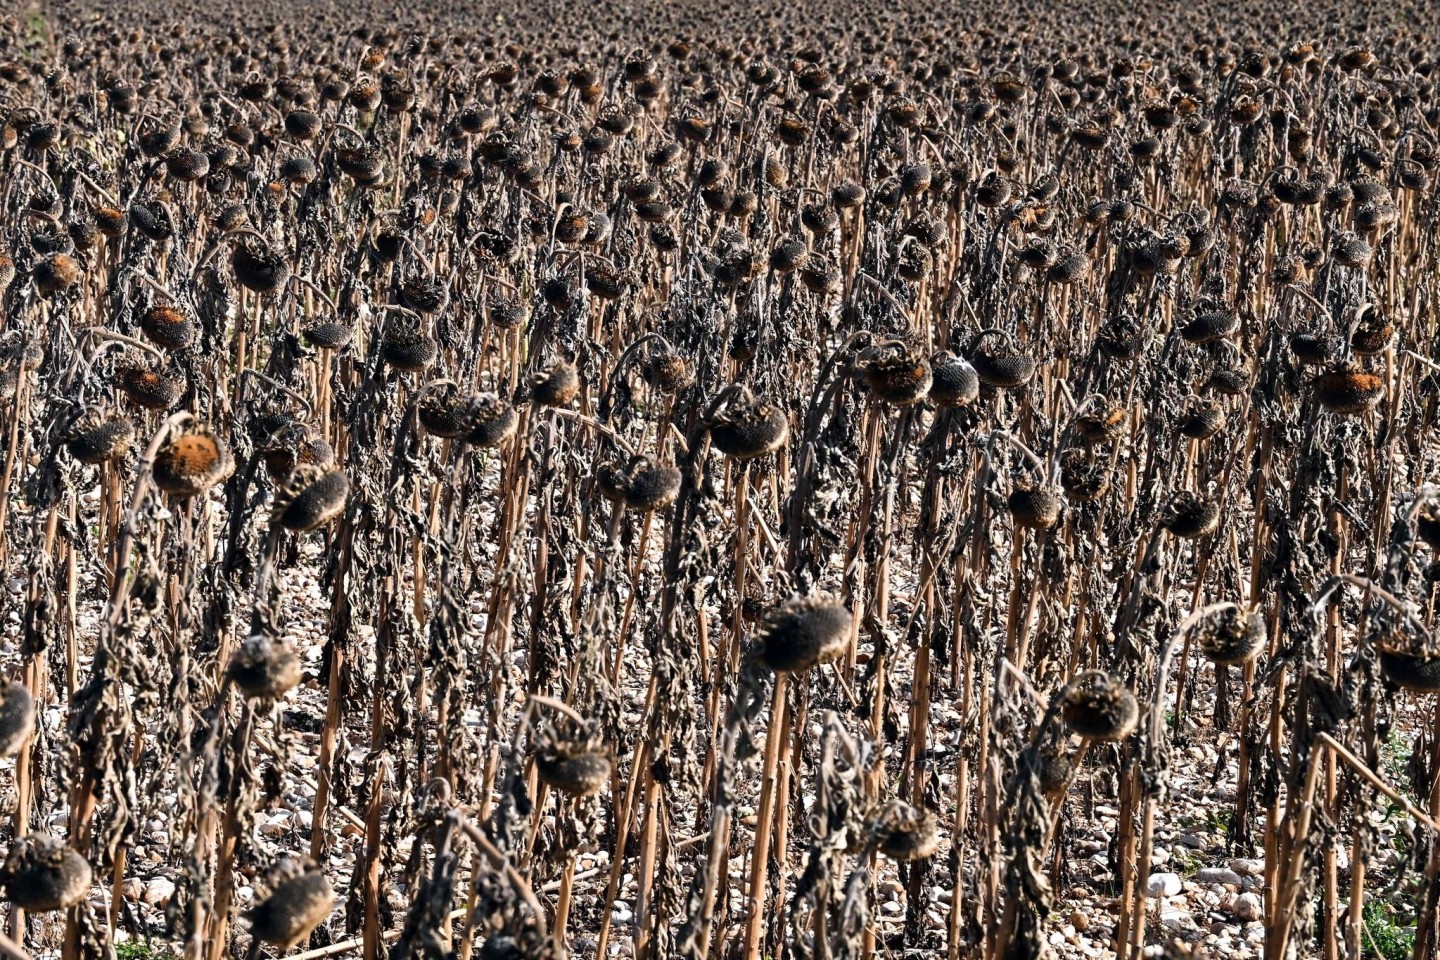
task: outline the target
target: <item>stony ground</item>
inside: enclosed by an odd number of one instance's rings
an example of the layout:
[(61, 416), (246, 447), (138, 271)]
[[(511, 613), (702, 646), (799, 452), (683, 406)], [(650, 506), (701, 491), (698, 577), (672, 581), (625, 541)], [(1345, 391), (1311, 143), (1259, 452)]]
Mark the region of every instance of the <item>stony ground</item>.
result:
[[(1201, 694), (1189, 708), (1172, 759), (1171, 788), (1157, 815), (1150, 893), (1149, 953), (1190, 949), (1191, 955), (1245, 958), (1261, 956), (1264, 902), (1264, 822), (1254, 825), (1254, 848), (1234, 850), (1227, 835), (1236, 796), (1237, 744), (1211, 727), (1209, 698)], [(283, 789), (279, 802), (260, 813), (255, 829), (279, 849), (308, 850), (326, 694), (320, 667), (329, 614), (316, 572), (323, 560), (321, 540), (306, 540), (298, 565), (283, 572), (283, 595), (295, 598), (284, 634), (305, 662), (306, 678), (259, 727), (261, 750), (282, 753)], [(1059, 844), (1066, 853), (1046, 934), (1059, 958), (1111, 957), (1119, 887), (1109, 868), (1118, 815), (1114, 778), (1105, 764), (1088, 764), (1079, 772), (1066, 801)], [(118, 942), (152, 940), (159, 950), (179, 949), (165, 940), (165, 912), (176, 893), (176, 858), (170, 839), (170, 812), (176, 794), (168, 788), (151, 797), (138, 841), (130, 853), (122, 890), (127, 905)], [(1369, 867), (1375, 888), (1396, 887), (1379, 911), (1393, 924), (1366, 946), (1388, 958), (1377, 942), (1404, 942), (1415, 910), (1402, 885), (1392, 885), (1414, 822), (1392, 803), (1373, 817), (1383, 843)], [(356, 812), (343, 808), (335, 814), (327, 866), (342, 904), (362, 845), (363, 828)], [(577, 862), (576, 911), (594, 913), (599, 907), (610, 865), (608, 852), (592, 843), (582, 845)], [(889, 861), (882, 861), (878, 887), (877, 940), (904, 921), (906, 890)], [(1416, 701), (1405, 706), (1403, 731), (1392, 734), (1383, 757), (1392, 786), (1405, 789), (1404, 769), (1414, 732), (1423, 721)], [(626, 873), (613, 917), (612, 956), (629, 956), (635, 877)], [(939, 757), (956, 741), (964, 719), (948, 707), (937, 707), (932, 722)], [(924, 913), (937, 930), (946, 924), (953, 893), (947, 884), (930, 888)], [(732, 901), (743, 902), (745, 832), (754, 810), (739, 809), (739, 855), (732, 863)], [(6, 615), (0, 656), (13, 667), (18, 661), (19, 614), (12, 608)], [(261, 877), (244, 876), (235, 894), (242, 912), (264, 895)], [(22, 596), (28, 583), (23, 564), (14, 560), (5, 575), (9, 595)], [(351, 940), (339, 910), (319, 936), (338, 944)], [(91, 589), (81, 607), (82, 631), (98, 618), (100, 591)], [(0, 816), (14, 809), (13, 760), (4, 760), (4, 806)], [(67, 808), (59, 801), (49, 806), (48, 827), (59, 834), (66, 830)], [(56, 732), (64, 726), (63, 710), (52, 703), (44, 712), (43, 727)], [(628, 721), (639, 723), (644, 691), (627, 691)], [(593, 924), (571, 944), (579, 955), (594, 951)], [(365, 754), (363, 731), (350, 739), (354, 761)], [(941, 791), (954, 796), (954, 774), (940, 773)], [(403, 904), (407, 896), (392, 876), (391, 901)], [(91, 899), (98, 909), (108, 904), (108, 893), (97, 887)], [(1209, 670), (1198, 661), (1200, 692), (1210, 683)], [(696, 849), (702, 837), (680, 838), (682, 849)], [(1348, 849), (1340, 847), (1342, 882), (1348, 869)], [(483, 605), (476, 601), (470, 614), (483, 623)], [(83, 678), (90, 661), (82, 654), (79, 674)], [(540, 889), (553, 895), (558, 881)], [(681, 865), (687, 877), (694, 864)]]

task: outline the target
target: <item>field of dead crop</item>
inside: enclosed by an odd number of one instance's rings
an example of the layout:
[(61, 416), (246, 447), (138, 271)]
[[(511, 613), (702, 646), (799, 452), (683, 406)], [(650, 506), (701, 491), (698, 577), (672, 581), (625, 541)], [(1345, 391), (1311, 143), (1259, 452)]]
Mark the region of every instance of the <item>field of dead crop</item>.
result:
[(0, 960), (991, 960), (1193, 958), (1440, 960), (1440, 195), (1440, 8), (1424, 2), (941, 0), (426, 2), (22, 0), (0, 22)]

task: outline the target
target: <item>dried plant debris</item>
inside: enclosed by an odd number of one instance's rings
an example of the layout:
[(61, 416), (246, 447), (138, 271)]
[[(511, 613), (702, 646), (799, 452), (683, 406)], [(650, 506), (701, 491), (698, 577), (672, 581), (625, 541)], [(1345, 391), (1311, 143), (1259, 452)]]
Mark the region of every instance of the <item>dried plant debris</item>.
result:
[(1440, 682), (1440, 267), (1440, 6), (1408, 0), (1392, 5), (1201, 0), (1143, 10), (1111, 0), (968, 4), (557, 0), (554, 4), (77, 0), (0, 14), (0, 886), (10, 938), (30, 956), (465, 958), (793, 958), (1434, 957), (1440, 944), (1440, 737), (1434, 728)]

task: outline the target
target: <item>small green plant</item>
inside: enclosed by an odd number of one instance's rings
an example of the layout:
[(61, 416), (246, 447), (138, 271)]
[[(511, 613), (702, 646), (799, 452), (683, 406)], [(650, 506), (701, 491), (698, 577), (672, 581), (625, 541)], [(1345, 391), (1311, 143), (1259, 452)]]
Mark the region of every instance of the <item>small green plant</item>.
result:
[(48, 46), (51, 38), (50, 26), (43, 12), (38, 5), (31, 5), (25, 13), (25, 21), (31, 43), (40, 46)]
[(1379, 900), (1368, 900), (1365, 905), (1363, 913), (1363, 923), (1369, 948), (1364, 955), (1387, 960), (1404, 960), (1412, 955), (1415, 933), (1398, 927), (1389, 908)]
[(1408, 769), (1412, 744), (1398, 729), (1392, 729), (1385, 742), (1381, 745), (1380, 754), (1381, 766), (1389, 783), (1413, 802), (1419, 802), (1414, 793)]
[(116, 954), (117, 960), (176, 960), (175, 954), (166, 949), (144, 941), (136, 940), (132, 940), (116, 945)]
[(1175, 872), (1184, 877), (1191, 877), (1206, 865), (1204, 860), (1191, 854), (1188, 850), (1177, 845), (1171, 852), (1170, 858), (1175, 868)]

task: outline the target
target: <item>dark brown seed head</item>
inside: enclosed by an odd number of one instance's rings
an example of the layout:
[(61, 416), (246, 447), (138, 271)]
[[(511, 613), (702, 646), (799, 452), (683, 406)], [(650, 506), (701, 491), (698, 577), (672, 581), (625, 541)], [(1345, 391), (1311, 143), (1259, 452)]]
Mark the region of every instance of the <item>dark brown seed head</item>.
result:
[(838, 292), (843, 284), (843, 278), (839, 270), (823, 257), (812, 253), (805, 260), (799, 270), (800, 280), (807, 290), (818, 296), (825, 296)]
[(789, 146), (799, 146), (807, 142), (812, 132), (811, 126), (797, 116), (791, 115), (782, 116), (777, 122), (774, 131), (776, 137), (783, 143)]
[(1058, 744), (1051, 744), (1041, 754), (1039, 766), (1036, 775), (1041, 789), (1047, 798), (1056, 800), (1063, 796), (1070, 785), (1074, 772), (1074, 763), (1064, 747)]
[(821, 663), (839, 657), (849, 646), (852, 623), (851, 612), (827, 596), (817, 595), (811, 597), (790, 599), (769, 614), (760, 643), (759, 660), (774, 672), (804, 672)]
[(675, 465), (656, 462), (647, 457), (640, 456), (631, 460), (624, 472), (622, 492), (623, 501), (629, 508), (642, 511), (660, 509), (674, 501), (679, 492), (681, 484), (681, 473)]
[(997, 389), (1015, 389), (1027, 383), (1035, 373), (1037, 363), (1032, 357), (1024, 355), (1007, 340), (997, 342), (984, 343), (978, 340), (971, 350), (970, 361), (982, 383)]
[(601, 751), (569, 748), (562, 746), (541, 750), (535, 755), (536, 771), (540, 780), (555, 789), (572, 797), (592, 796), (611, 783), (613, 763), (608, 755)]
[(707, 158), (700, 165), (696, 173), (697, 180), (702, 187), (711, 187), (725, 180), (729, 172), (729, 165), (721, 158)]
[(1103, 322), (1097, 337), (1097, 341), (1102, 351), (1107, 355), (1118, 360), (1135, 360), (1141, 356), (1150, 339), (1150, 330), (1131, 314), (1118, 314)]
[(1093, 446), (1114, 440), (1122, 435), (1129, 417), (1129, 411), (1122, 405), (1104, 400), (1098, 407), (1076, 418), (1072, 427), (1076, 439), (1083, 444)]
[(1158, 137), (1148, 136), (1137, 139), (1129, 144), (1129, 154), (1137, 161), (1148, 161), (1152, 159), (1160, 152), (1161, 142)]
[(230, 476), (234, 468), (234, 462), (228, 448), (210, 429), (200, 426), (193, 426), (172, 436), (157, 452), (152, 469), (153, 479), (158, 489), (173, 496), (183, 498), (201, 495)]
[(1304, 263), (1298, 256), (1286, 256), (1276, 257), (1271, 273), (1271, 281), (1273, 285), (1280, 286), (1296, 283), (1301, 279), (1304, 268)]
[(1099, 499), (1109, 487), (1109, 477), (1103, 461), (1095, 455), (1095, 451), (1085, 448), (1070, 448), (1063, 453), (1059, 461), (1061, 486), (1066, 500), (1075, 503), (1088, 503)]
[(0, 688), (0, 757), (14, 756), (29, 739), (34, 731), (35, 717), (35, 703), (27, 687), (23, 683), (12, 682)]
[(279, 177), (288, 183), (298, 186), (302, 186), (313, 182), (318, 177), (318, 170), (313, 160), (305, 156), (298, 156), (288, 158), (282, 162), (278, 170)]
[(415, 274), (406, 278), (401, 285), (400, 293), (404, 305), (420, 314), (431, 314), (444, 309), (449, 304), (449, 289), (444, 279), (430, 274)]
[(1017, 527), (1037, 529), (1048, 529), (1055, 526), (1059, 519), (1063, 503), (1060, 491), (1051, 487), (1043, 487), (1017, 486), (1007, 497), (1007, 509)]
[(182, 182), (194, 182), (204, 179), (210, 171), (209, 158), (203, 151), (188, 147), (180, 147), (171, 151), (165, 158), (165, 166), (170, 176)]
[(1295, 333), (1289, 339), (1289, 346), (1297, 361), (1304, 365), (1315, 366), (1324, 366), (1332, 363), (1341, 355), (1342, 343), (1339, 336), (1330, 334)]
[(297, 653), (281, 640), (261, 634), (254, 634), (243, 640), (232, 656), (226, 668), (227, 675), (244, 696), (257, 699), (275, 699), (281, 697), (300, 682), (302, 675), (301, 661)]
[(586, 244), (596, 245), (605, 243), (613, 233), (613, 223), (609, 215), (595, 210), (589, 216), (589, 224), (583, 236), (579, 242)]
[(339, 350), (348, 345), (353, 338), (354, 332), (351, 326), (338, 320), (320, 320), (307, 325), (302, 332), (302, 336), (310, 346), (319, 349)]
[(1432, 177), (1429, 171), (1420, 163), (1412, 159), (1405, 159), (1396, 162), (1396, 175), (1400, 184), (1405, 190), (1420, 192), (1429, 190), (1432, 184)]
[(261, 424), (257, 434), (257, 445), (263, 457), (268, 475), (277, 485), (282, 484), (302, 463), (325, 468), (333, 464), (335, 457), (333, 448), (315, 425), (295, 422), (284, 416), (283, 419), (273, 424)]
[(282, 289), (290, 275), (290, 267), (283, 254), (251, 238), (234, 246), (231, 257), (231, 265), (236, 281), (249, 290), (262, 294), (273, 294)]
[(727, 211), (733, 203), (735, 198), (735, 191), (723, 184), (719, 184), (702, 188), (700, 194), (703, 202), (710, 210), (720, 212)]
[(29, 149), (36, 152), (41, 152), (51, 149), (61, 140), (61, 127), (56, 123), (36, 123), (27, 131), (26, 144)]
[(1372, 356), (1384, 352), (1394, 340), (1396, 331), (1394, 324), (1389, 321), (1380, 310), (1373, 305), (1366, 305), (1357, 312), (1357, 324), (1351, 338), (1351, 347), (1358, 356)]
[(930, 813), (900, 801), (891, 801), (880, 813), (872, 827), (876, 836), (878, 849), (887, 856), (898, 861), (910, 861), (928, 858), (939, 849), (940, 835), (936, 818)]
[(558, 312), (566, 312), (572, 304), (577, 292), (577, 288), (570, 278), (561, 275), (547, 277), (541, 284), (540, 292), (547, 303)]
[(1070, 132), (1070, 138), (1083, 149), (1090, 151), (1097, 151), (1103, 149), (1109, 142), (1110, 132), (1102, 125), (1094, 121), (1087, 120), (1074, 127)]
[(1141, 112), (1144, 119), (1149, 126), (1157, 130), (1169, 130), (1178, 124), (1180, 118), (1174, 105), (1166, 101), (1160, 100), (1152, 100), (1144, 105)]
[(406, 324), (394, 324), (386, 331), (381, 344), (381, 357), (388, 365), (401, 372), (410, 373), (422, 372), (434, 363), (439, 353), (439, 345), (435, 338), (419, 327)]
[(1383, 675), (1390, 683), (1402, 689), (1420, 693), (1440, 693), (1440, 655), (1428, 653), (1419, 653), (1397, 649), (1387, 649), (1382, 647), (1379, 652), (1380, 669)]
[(905, 167), (900, 174), (900, 185), (903, 192), (911, 196), (921, 194), (930, 187), (933, 177), (932, 170), (928, 163), (920, 162)]
[(1162, 514), (1161, 525), (1172, 534), (1182, 539), (1192, 539), (1210, 534), (1217, 528), (1220, 518), (1220, 505), (1212, 499), (1190, 491), (1182, 491), (1173, 495)]
[(1335, 263), (1341, 266), (1358, 269), (1368, 265), (1373, 255), (1373, 251), (1369, 243), (1357, 233), (1347, 231), (1336, 238), (1332, 247), (1332, 257)]
[(313, 139), (321, 133), (322, 121), (318, 115), (310, 111), (297, 109), (289, 112), (284, 119), (284, 126), (287, 133), (292, 137), (299, 140), (308, 140)]
[(147, 338), (164, 349), (178, 351), (185, 350), (192, 346), (199, 334), (198, 325), (180, 309), (171, 303), (154, 304), (141, 315), (140, 326)]
[(832, 201), (838, 209), (853, 209), (863, 205), (866, 195), (865, 189), (859, 184), (852, 181), (844, 181), (832, 188)]
[(125, 232), (125, 214), (114, 207), (95, 207), (95, 228), (103, 235), (113, 239)]
[(1022, 229), (1031, 234), (1047, 233), (1054, 229), (1058, 216), (1058, 206), (1043, 204), (1032, 201), (1026, 201), (1020, 207), (1016, 215), (1015, 221)]
[(691, 365), (684, 355), (674, 350), (661, 347), (653, 350), (647, 355), (643, 367), (645, 378), (653, 387), (663, 393), (673, 395), (688, 387), (695, 380)]
[(949, 244), (948, 227), (943, 219), (929, 214), (922, 214), (912, 219), (905, 227), (905, 236), (913, 238), (926, 248), (937, 251), (946, 248)]
[(1189, 439), (1204, 440), (1212, 437), (1226, 426), (1227, 417), (1223, 406), (1215, 401), (1197, 400), (1191, 403), (1181, 418), (1178, 426), (1181, 434)]
[(1030, 186), (1026, 194), (1027, 198), (1043, 203), (1049, 203), (1055, 200), (1059, 194), (1061, 187), (1059, 179), (1051, 174), (1041, 174)]
[(28, 237), (31, 248), (38, 254), (47, 255), (57, 253), (70, 253), (74, 251), (74, 244), (69, 232), (63, 228), (58, 221), (44, 223), (31, 230)]
[(673, 210), (665, 200), (653, 200), (645, 201), (635, 204), (634, 209), (637, 218), (644, 222), (653, 223), (659, 223), (669, 219)]
[(83, 275), (80, 265), (73, 257), (64, 253), (55, 253), (47, 256), (35, 264), (32, 271), (32, 279), (38, 293), (45, 298), (53, 297), (68, 290), (77, 284)]
[(469, 398), (464, 395), (456, 384), (448, 381), (427, 386), (419, 401), (417, 412), (420, 423), (427, 433), (444, 438), (455, 438), (460, 436), (468, 429), (467, 408)]
[(1251, 380), (1251, 373), (1245, 366), (1224, 366), (1216, 369), (1211, 372), (1204, 383), (1204, 388), (1228, 396), (1237, 396), (1243, 393), (1249, 388)]
[(379, 184), (384, 172), (384, 164), (382, 155), (378, 149), (366, 143), (354, 143), (338, 146), (335, 150), (334, 155), (336, 166), (360, 186)]
[(1246, 95), (1241, 95), (1235, 102), (1229, 112), (1229, 119), (1235, 126), (1244, 127), (1252, 125), (1259, 120), (1264, 110), (1264, 104)]
[(778, 273), (784, 274), (793, 270), (802, 264), (808, 255), (809, 249), (803, 240), (794, 237), (781, 240), (773, 250), (770, 257), (770, 268)]
[(789, 420), (782, 408), (745, 396), (731, 400), (710, 425), (711, 443), (724, 454), (738, 460), (753, 459), (778, 450), (789, 437)]
[(1134, 730), (1139, 716), (1138, 703), (1134, 695), (1123, 683), (1100, 670), (1082, 672), (1071, 684), (1062, 706), (1063, 719), (1073, 732), (1088, 739), (1100, 741), (1121, 741)]
[(580, 208), (567, 205), (560, 215), (556, 217), (552, 227), (556, 240), (563, 243), (577, 243), (583, 240), (589, 227), (590, 221), (588, 213)]
[(82, 422), (67, 440), (66, 448), (77, 461), (86, 464), (100, 464), (125, 454), (132, 446), (135, 434), (133, 422), (127, 418), (116, 417)]
[(1061, 251), (1054, 263), (1050, 266), (1046, 273), (1046, 281), (1059, 285), (1068, 285), (1076, 283), (1085, 277), (1089, 271), (1089, 261), (1082, 251), (1071, 249)]
[(663, 187), (660, 181), (652, 177), (638, 177), (624, 182), (621, 187), (622, 192), (629, 201), (635, 204), (657, 200), (661, 195)]
[(330, 469), (309, 463), (302, 463), (297, 465), (277, 495), (273, 516), (280, 525), (290, 530), (304, 532), (314, 530), (336, 518), (343, 512), (349, 491), (348, 475), (342, 470)]
[(1354, 369), (1341, 368), (1328, 371), (1314, 379), (1312, 389), (1317, 401), (1325, 411), (1340, 415), (1360, 415), (1375, 407), (1383, 396), (1385, 384), (1379, 376)]
[(408, 112), (414, 107), (417, 97), (416, 89), (413, 82), (403, 71), (388, 71), (381, 79), (381, 93), (382, 101), (389, 110), (396, 112)]
[(334, 893), (322, 870), (313, 866), (279, 883), (267, 898), (248, 914), (252, 935), (262, 942), (271, 945), (284, 952), (307, 938), (314, 929), (328, 917), (334, 905)]
[(383, 229), (374, 232), (372, 250), (377, 260), (388, 263), (397, 260), (404, 249), (404, 240), (401, 233), (395, 230)]
[(240, 204), (230, 204), (219, 211), (215, 216), (213, 223), (216, 229), (225, 232), (236, 230), (246, 226), (249, 221), (248, 214), (244, 206)]
[(490, 322), (500, 329), (505, 330), (515, 329), (525, 322), (525, 312), (523, 306), (516, 300), (499, 295), (490, 297), (487, 308), (488, 315)]
[(947, 350), (937, 353), (932, 359), (932, 380), (929, 396), (939, 407), (956, 408), (967, 406), (978, 398), (980, 381), (975, 369), (970, 363)]
[(152, 241), (160, 243), (170, 239), (174, 233), (174, 221), (166, 205), (157, 201), (137, 201), (129, 207), (128, 219), (138, 232)]
[(136, 140), (142, 152), (148, 157), (157, 158), (171, 150), (178, 144), (181, 136), (181, 129), (178, 123), (152, 121), (142, 126), (139, 131)]
[(44, 833), (30, 833), (15, 842), (0, 869), (0, 880), (10, 901), (18, 907), (33, 912), (46, 912), (68, 908), (80, 902), (89, 893), (92, 877), (91, 867), (85, 859), (61, 840)]
[(155, 368), (139, 358), (126, 356), (118, 362), (115, 373), (116, 384), (131, 402), (146, 409), (164, 410), (173, 407), (185, 392), (187, 384), (183, 375)]
[(1255, 658), (1263, 647), (1267, 637), (1264, 619), (1259, 609), (1245, 610), (1235, 605), (1227, 605), (1202, 619), (1196, 628), (1198, 645), (1202, 654), (1213, 663), (1220, 665), (1236, 665), (1245, 663)]
[(1185, 236), (1188, 247), (1186, 256), (1192, 259), (1197, 259), (1202, 257), (1213, 249), (1218, 239), (1216, 230), (1208, 225), (1204, 226), (1193, 226), (1186, 231)]
[(626, 464), (620, 461), (611, 460), (599, 464), (595, 470), (595, 479), (599, 493), (606, 499), (615, 503), (623, 503), (625, 496), (627, 480), (626, 469)]
[(1015, 254), (1021, 263), (1033, 270), (1044, 271), (1057, 261), (1058, 251), (1053, 241), (1043, 237), (1033, 237)]
[(910, 405), (924, 398), (929, 392), (933, 382), (932, 368), (928, 359), (919, 351), (897, 340), (881, 341), (862, 351), (855, 364), (863, 381), (875, 397), (885, 402), (899, 406)]
[(1188, 343), (1203, 344), (1230, 337), (1239, 329), (1240, 323), (1239, 317), (1234, 312), (1218, 309), (1206, 309), (1197, 312), (1193, 319), (1181, 328), (1180, 334)]
[(578, 369), (573, 363), (563, 361), (555, 364), (548, 370), (535, 374), (532, 380), (532, 399), (537, 404), (550, 407), (562, 407), (571, 403), (579, 393), (581, 385)]
[[(1396, 223), (1400, 215), (1398, 207), (1392, 203), (1379, 203), (1377, 204), (1363, 204), (1354, 211), (1354, 222), (1357, 228), (1361, 231), (1372, 234)], [(1346, 265), (1363, 265), (1358, 263)]]
[(497, 446), (512, 436), (518, 427), (518, 415), (511, 405), (493, 393), (483, 393), (471, 398), (467, 405), (464, 441), (479, 448), (489, 448)]

